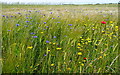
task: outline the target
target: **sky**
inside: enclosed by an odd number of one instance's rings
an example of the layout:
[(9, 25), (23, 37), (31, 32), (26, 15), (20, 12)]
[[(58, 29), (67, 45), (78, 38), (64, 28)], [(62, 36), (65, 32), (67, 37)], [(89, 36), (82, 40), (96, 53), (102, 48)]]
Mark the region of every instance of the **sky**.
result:
[(0, 2), (4, 2), (11, 3), (15, 2), (26, 3), (54, 3), (52, 4), (57, 3), (65, 3), (70, 4), (74, 3), (72, 4), (76, 3), (74, 4), (80, 4), (78, 3), (82, 4), (80, 3), (85, 4), (83, 3), (87, 4), (91, 3), (89, 4), (100, 3), (118, 3), (120, 0), (0, 0)]

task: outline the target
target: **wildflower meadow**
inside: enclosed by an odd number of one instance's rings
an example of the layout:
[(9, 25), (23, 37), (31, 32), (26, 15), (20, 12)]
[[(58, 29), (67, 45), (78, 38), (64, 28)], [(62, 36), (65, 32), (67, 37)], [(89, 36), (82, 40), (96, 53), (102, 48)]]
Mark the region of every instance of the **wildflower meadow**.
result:
[(2, 61), (2, 72), (5, 73), (118, 73), (120, 69), (117, 67), (119, 66), (118, 61), (118, 57), (120, 56), (118, 53), (118, 23), (117, 25), (118, 19), (118, 9), (117, 4), (112, 4), (90, 5), (18, 5), (12, 4), (14, 5), (9, 5), (3, 4), (2, 9)]

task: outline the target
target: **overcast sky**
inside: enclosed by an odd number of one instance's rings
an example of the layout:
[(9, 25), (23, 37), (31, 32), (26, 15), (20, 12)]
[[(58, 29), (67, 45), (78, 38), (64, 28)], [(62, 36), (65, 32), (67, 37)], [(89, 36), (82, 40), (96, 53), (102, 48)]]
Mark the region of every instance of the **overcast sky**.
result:
[(13, 2), (19, 2), (22, 3), (20, 2), (25, 3), (44, 3), (42, 2), (47, 3), (118, 3), (120, 0), (0, 0), (2, 2), (12, 3)]

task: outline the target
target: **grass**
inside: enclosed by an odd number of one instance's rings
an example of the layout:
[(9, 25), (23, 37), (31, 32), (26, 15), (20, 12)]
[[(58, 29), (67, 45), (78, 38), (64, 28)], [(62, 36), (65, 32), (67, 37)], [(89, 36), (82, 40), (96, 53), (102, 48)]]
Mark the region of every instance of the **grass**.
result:
[[(117, 7), (108, 7), (110, 6), (103, 7), (102, 5), (97, 7), (98, 6), (93, 6), (92, 8), (87, 6), (69, 6), (65, 5), (61, 6), (30, 6), (24, 5), (16, 7), (17, 6), (9, 5), (4, 5), (3, 8), (3, 13), (2, 22), (2, 59), (3, 65), (2, 72), (5, 73), (117, 73), (119, 72), (118, 63), (118, 38), (117, 11)], [(107, 24), (102, 24), (101, 21), (105, 21), (106, 23)]]

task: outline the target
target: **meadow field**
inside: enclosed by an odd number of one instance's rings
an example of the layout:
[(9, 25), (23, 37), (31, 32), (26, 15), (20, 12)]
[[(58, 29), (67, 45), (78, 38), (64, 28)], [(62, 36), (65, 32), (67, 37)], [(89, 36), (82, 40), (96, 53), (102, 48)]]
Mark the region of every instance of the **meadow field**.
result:
[(117, 73), (120, 71), (118, 63), (118, 58), (120, 54), (118, 54), (118, 23), (117, 25), (118, 19), (118, 9), (117, 4), (109, 4), (105, 5), (104, 4), (100, 5), (2, 5), (2, 60), (0, 60), (3, 64), (2, 71), (4, 73)]

